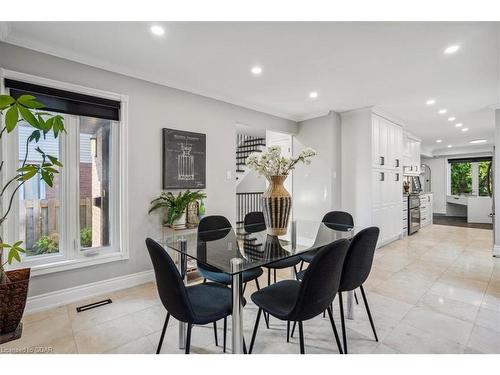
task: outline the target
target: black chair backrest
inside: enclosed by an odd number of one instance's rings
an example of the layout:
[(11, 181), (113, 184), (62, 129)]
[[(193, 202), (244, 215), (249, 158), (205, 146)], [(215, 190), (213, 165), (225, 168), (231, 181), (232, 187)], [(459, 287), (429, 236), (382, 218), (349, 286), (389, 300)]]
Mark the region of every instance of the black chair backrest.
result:
[[(220, 215), (210, 215), (201, 219), (198, 228), (198, 242), (197, 247), (198, 255), (204, 251), (205, 258), (209, 256), (206, 253), (208, 249), (207, 242), (216, 241), (225, 237), (232, 231), (232, 226), (228, 219)], [(197, 265), (199, 269), (203, 269), (214, 272), (221, 272), (218, 269), (209, 265), (198, 262)]]
[(258, 232), (265, 231), (266, 229), (265, 221), (263, 212), (259, 211), (253, 211), (255, 212), (250, 212), (245, 215), (244, 220), (244, 228), (245, 232), (250, 233), (254, 233)]
[(146, 238), (146, 245), (151, 258), (155, 273), (158, 292), (161, 300), (164, 306), (170, 314), (178, 320), (185, 322), (189, 322), (193, 321), (194, 315), (183, 281), (174, 263), (171, 258), (163, 247), (151, 238)]
[(307, 269), (302, 280), (296, 304), (290, 315), (290, 320), (300, 321), (312, 318), (325, 311), (334, 299), (338, 291), (343, 266), (349, 245), (349, 240), (345, 239), (341, 239), (323, 247), (314, 257)]
[(339, 291), (348, 291), (356, 289), (364, 283), (368, 277), (371, 269), (375, 250), (379, 234), (379, 227), (369, 227), (359, 232), (352, 238), (344, 264)]
[(330, 228), (335, 230), (346, 231), (349, 229), (354, 227), (354, 223), (352, 215), (346, 212), (342, 211), (331, 211), (324, 215), (322, 222)]

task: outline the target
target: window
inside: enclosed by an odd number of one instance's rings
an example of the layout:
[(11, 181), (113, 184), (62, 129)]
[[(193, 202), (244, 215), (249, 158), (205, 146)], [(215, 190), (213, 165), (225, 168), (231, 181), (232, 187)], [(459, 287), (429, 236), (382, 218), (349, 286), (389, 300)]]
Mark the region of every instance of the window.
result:
[[(52, 188), (38, 178), (33, 178), (21, 188), (15, 202), (15, 216), (9, 221), (7, 236), (23, 241), (26, 252), (23, 259), (24, 266), (32, 267), (32, 274), (40, 274), (128, 258), (125, 199), (126, 195), (124, 158), (126, 143), (126, 125), (124, 116), (126, 103), (126, 98), (103, 92), (104, 96), (116, 96), (120, 101), (103, 99), (103, 111), (99, 107), (100, 98), (63, 91), (54, 94), (53, 88), (47, 88), (45, 94), (48, 111), (62, 115), (67, 133), (55, 139), (50, 135), (36, 143), (26, 143), (33, 129), (27, 124), (18, 124), (15, 136), (8, 137), (8, 155), (15, 154), (16, 158), (7, 160), (9, 171), (15, 171), (23, 162), (34, 164), (41, 162), (39, 153), (34, 149), (38, 146), (48, 154), (58, 157), (63, 166), (55, 177)], [(36, 85), (22, 86), (23, 82), (13, 82), (10, 93), (25, 93), (23, 87), (34, 88), (38, 91), (31, 93), (38, 98), (44, 96), (37, 93), (46, 87)], [(102, 93), (95, 90), (80, 88), (95, 95)], [(79, 97), (84, 95), (85, 103), (78, 104)], [(65, 93), (72, 103), (64, 103)], [(51, 103), (51, 95), (57, 96), (57, 100)], [(97, 104), (95, 108), (91, 103), (93, 99)], [(68, 107), (71, 113), (64, 113)]]
[(450, 167), (449, 191), (453, 195), (492, 196), (492, 157), (476, 157), (478, 158), (456, 159), (450, 159), (448, 160)]

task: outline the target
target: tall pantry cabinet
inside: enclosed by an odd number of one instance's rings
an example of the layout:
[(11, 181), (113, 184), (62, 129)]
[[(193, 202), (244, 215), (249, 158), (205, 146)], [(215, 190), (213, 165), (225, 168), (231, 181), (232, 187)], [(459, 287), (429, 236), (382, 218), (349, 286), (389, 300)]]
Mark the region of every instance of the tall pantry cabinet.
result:
[(371, 108), (342, 113), (341, 150), (342, 177), (341, 181), (342, 209), (353, 214), (355, 225), (364, 226), (374, 226), (380, 227), (379, 246), (400, 238), (402, 234), (401, 216), (402, 206), (402, 185), (403, 131), (401, 126), (390, 120), (388, 116)]

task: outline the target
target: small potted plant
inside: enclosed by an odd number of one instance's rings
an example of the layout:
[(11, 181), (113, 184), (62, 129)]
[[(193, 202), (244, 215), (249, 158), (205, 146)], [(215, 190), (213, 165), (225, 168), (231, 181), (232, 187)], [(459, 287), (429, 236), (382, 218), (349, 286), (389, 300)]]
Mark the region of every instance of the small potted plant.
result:
[(159, 197), (151, 201), (151, 206), (148, 213), (150, 213), (161, 208), (166, 209), (166, 215), (163, 223), (177, 229), (184, 228), (186, 225), (186, 209), (190, 203), (207, 197), (204, 192), (198, 191), (193, 192), (189, 190), (186, 190), (175, 195), (170, 192), (162, 192)]

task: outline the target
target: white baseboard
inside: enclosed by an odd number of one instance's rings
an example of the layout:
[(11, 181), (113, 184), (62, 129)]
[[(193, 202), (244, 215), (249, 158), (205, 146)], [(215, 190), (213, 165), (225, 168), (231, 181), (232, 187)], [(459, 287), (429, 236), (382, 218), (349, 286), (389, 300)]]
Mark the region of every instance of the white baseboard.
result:
[(32, 313), (41, 311), (100, 295), (106, 293), (128, 288), (149, 282), (154, 280), (154, 270), (150, 270), (91, 283), (75, 287), (60, 290), (30, 297), (28, 297), (25, 313)]

